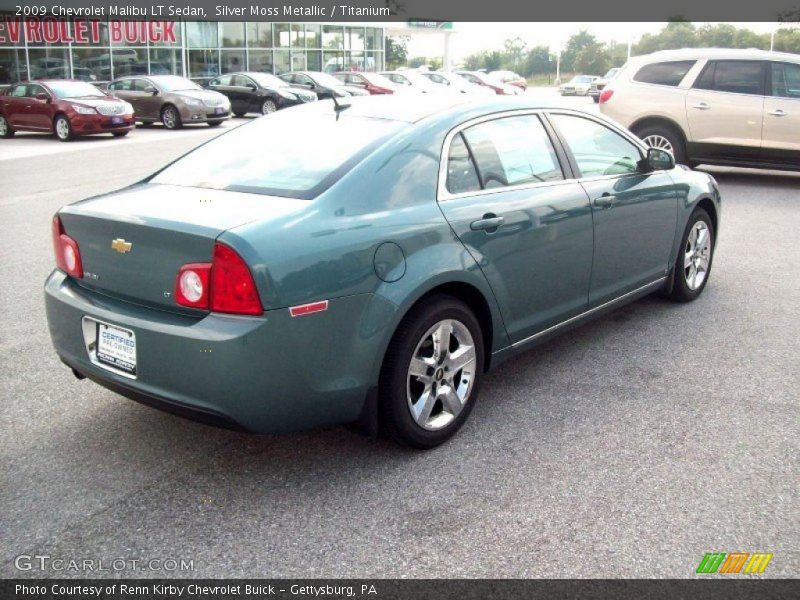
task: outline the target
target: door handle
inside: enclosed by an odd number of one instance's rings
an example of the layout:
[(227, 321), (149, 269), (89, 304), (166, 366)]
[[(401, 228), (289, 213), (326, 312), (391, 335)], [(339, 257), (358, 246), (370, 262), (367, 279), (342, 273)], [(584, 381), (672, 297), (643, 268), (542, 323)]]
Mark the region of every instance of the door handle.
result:
[(599, 197), (594, 199), (593, 204), (596, 208), (602, 209), (606, 209), (611, 208), (617, 198), (609, 193), (605, 193)]
[(496, 215), (492, 213), (486, 213), (482, 219), (474, 221), (470, 224), (470, 229), (474, 231), (484, 230), (491, 233), (497, 230), (504, 222), (504, 217)]
[(701, 101), (691, 106), (694, 108), (701, 110), (706, 110), (710, 109), (710, 105), (708, 103), (704, 102)]
[(788, 113), (785, 111), (781, 109), (774, 109), (776, 110), (769, 111), (768, 114), (772, 116), (782, 117), (787, 115)]

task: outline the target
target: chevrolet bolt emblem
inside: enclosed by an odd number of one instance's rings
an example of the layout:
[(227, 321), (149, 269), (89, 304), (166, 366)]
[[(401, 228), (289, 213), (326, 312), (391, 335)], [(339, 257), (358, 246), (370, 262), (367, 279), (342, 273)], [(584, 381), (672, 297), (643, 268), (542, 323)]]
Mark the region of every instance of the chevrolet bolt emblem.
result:
[(112, 241), (111, 246), (112, 249), (122, 254), (130, 252), (132, 247), (132, 243), (127, 242), (121, 238), (117, 238)]

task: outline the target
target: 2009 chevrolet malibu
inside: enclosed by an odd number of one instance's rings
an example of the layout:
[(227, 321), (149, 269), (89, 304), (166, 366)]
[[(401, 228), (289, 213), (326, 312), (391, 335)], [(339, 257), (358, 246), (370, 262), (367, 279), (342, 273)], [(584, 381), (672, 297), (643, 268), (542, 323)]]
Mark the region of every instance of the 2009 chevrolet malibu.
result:
[(323, 101), (262, 117), (208, 142), (136, 185), (61, 208), (52, 222), (57, 268), (46, 282), (46, 311), (57, 355), (77, 374), (134, 399), (260, 432), (281, 432), (354, 421), (373, 433), (382, 427), (399, 441), (417, 447), (433, 447), (455, 434), (473, 409), (485, 370), (567, 328), (646, 294), (660, 292), (677, 301), (695, 300), (708, 282), (720, 217), (720, 193), (712, 177), (677, 166), (664, 150), (649, 149), (628, 132), (603, 118), (572, 110), (544, 107), (524, 98), (441, 104), (424, 97), (354, 99), (349, 106)]

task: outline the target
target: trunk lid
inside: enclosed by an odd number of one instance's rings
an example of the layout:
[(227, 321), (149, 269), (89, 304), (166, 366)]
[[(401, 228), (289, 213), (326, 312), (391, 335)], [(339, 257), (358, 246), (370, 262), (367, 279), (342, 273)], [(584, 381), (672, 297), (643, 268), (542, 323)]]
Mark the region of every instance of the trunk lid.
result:
[(224, 231), (253, 221), (273, 218), (308, 207), (308, 201), (245, 193), (147, 183), (64, 207), (59, 213), (65, 233), (78, 243), (85, 276), (78, 282), (81, 286), (122, 299), (165, 309), (183, 311), (174, 301), (174, 285), (179, 268), (186, 263), (211, 261), (215, 240)]

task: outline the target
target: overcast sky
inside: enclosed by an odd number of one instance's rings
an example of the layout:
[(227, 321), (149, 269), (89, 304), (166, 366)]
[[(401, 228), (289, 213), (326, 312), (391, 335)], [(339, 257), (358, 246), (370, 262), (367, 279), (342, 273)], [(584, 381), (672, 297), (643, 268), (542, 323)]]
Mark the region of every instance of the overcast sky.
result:
[[(582, 29), (586, 29), (601, 41), (636, 42), (642, 34), (658, 32), (665, 24), (661, 22), (647, 23), (643, 22), (629, 23), (608, 22), (604, 23), (530, 23), (480, 23), (456, 22), (453, 27), (456, 32), (452, 37), (451, 45), (453, 60), (459, 60), (472, 53), (483, 50), (501, 49), (506, 39), (518, 36), (524, 39), (529, 46), (545, 45), (554, 50), (562, 48), (570, 36)], [(409, 56), (441, 56), (443, 44), (441, 35), (435, 34), (426, 35), (422, 34), (412, 36), (409, 45)], [(746, 27), (761, 33), (772, 32), (776, 23), (730, 23), (735, 26)], [(694, 23), (699, 26), (705, 23)]]

